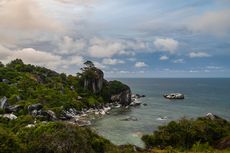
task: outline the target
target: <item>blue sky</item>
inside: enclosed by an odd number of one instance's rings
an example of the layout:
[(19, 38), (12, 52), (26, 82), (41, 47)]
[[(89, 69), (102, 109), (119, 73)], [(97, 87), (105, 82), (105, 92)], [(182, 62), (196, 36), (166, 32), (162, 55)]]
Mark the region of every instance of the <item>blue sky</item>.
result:
[(92, 60), (96, 66), (102, 69), (105, 73), (105, 77), (230, 77), (230, 0), (135, 0), (31, 0), (0, 0), (0, 61), (6, 63), (16, 58), (21, 58), (24, 62), (47, 67), (55, 70), (59, 72), (64, 72), (70, 74), (75, 74), (82, 65), (85, 60)]

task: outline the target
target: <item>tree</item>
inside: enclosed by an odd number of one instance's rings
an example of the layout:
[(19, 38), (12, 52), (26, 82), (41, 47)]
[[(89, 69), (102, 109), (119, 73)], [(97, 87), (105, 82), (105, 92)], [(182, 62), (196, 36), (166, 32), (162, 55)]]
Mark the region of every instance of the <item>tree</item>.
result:
[(88, 60), (89, 61), (87, 61), (83, 64), (87, 66), (86, 67), (92, 68), (90, 67), (95, 67), (95, 66), (93, 62)]
[(4, 67), (4, 65), (0, 60), (0, 67)]

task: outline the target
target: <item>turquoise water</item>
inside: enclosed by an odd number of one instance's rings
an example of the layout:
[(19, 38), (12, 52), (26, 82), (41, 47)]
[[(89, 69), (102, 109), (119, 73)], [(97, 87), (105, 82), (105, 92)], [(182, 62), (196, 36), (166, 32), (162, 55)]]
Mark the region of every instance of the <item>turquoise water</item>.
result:
[[(163, 125), (167, 124), (170, 120), (176, 120), (182, 117), (186, 117), (188, 118), (202, 116), (210, 112), (226, 119), (230, 121), (230, 79), (115, 79), (121, 81), (129, 85), (133, 93), (145, 94), (147, 96), (140, 101), (147, 104), (147, 106), (132, 107), (131, 109), (117, 109), (112, 111), (110, 115), (107, 115), (102, 118), (97, 120), (94, 124), (92, 128), (96, 130), (98, 133), (111, 141), (115, 144), (121, 145), (122, 144), (134, 144), (143, 147), (143, 143), (140, 138), (143, 134), (150, 133), (155, 130), (156, 130), (159, 125)], [(166, 99), (161, 95), (171, 92), (179, 92), (185, 94), (185, 99), (183, 100), (171, 101)], [(137, 121), (121, 121), (121, 120), (130, 116), (135, 117), (139, 120)], [(167, 120), (160, 121), (156, 118), (167, 116)]]

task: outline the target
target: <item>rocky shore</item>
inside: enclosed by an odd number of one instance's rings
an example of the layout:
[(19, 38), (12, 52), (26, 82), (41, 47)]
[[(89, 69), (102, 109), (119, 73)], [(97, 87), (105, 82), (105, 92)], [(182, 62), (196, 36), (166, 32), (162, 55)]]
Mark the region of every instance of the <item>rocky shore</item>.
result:
[[(109, 115), (111, 110), (113, 109), (124, 108), (128, 109), (130, 107), (140, 106), (141, 104), (140, 98), (146, 97), (144, 96), (146, 95), (133, 94), (131, 97), (131, 103), (128, 105), (122, 105), (122, 104), (119, 98), (116, 102), (111, 102), (106, 104), (102, 104), (89, 108), (85, 108), (80, 111), (75, 109), (76, 108), (71, 108), (67, 110), (63, 110), (59, 116), (59, 117), (51, 110), (46, 110), (44, 109), (42, 104), (39, 103), (30, 105), (28, 107), (28, 114), (32, 115), (35, 119), (36, 121), (36, 118), (44, 118), (48, 121), (63, 121), (80, 126), (87, 126), (91, 125), (91, 121), (97, 118), (103, 117), (105, 115)], [(0, 103), (1, 109), (5, 109), (6, 113), (1, 115), (3, 117), (7, 118), (11, 120), (17, 119), (17, 115), (13, 114), (19, 111), (23, 108), (18, 105), (10, 105), (7, 101), (7, 97), (2, 97), (4, 98), (0, 99)], [(26, 126), (29, 127), (34, 127), (36, 123)]]

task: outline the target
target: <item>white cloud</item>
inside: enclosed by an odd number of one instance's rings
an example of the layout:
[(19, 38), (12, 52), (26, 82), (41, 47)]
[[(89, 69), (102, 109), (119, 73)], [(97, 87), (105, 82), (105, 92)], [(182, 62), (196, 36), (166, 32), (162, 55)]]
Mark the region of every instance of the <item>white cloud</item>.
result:
[(185, 63), (184, 59), (177, 59), (172, 62), (178, 64), (181, 63)]
[(157, 38), (154, 42), (154, 45), (158, 50), (168, 52), (172, 54), (175, 53), (176, 49), (177, 49), (179, 44), (178, 41), (175, 40), (170, 38), (164, 38), (166, 39), (161, 38)]
[(148, 65), (143, 62), (136, 62), (135, 65), (135, 67), (139, 68), (144, 67), (148, 67), (146, 66)]
[(116, 59), (106, 58), (104, 59), (103, 59), (102, 63), (108, 65), (113, 65), (126, 63), (122, 60)]
[(167, 56), (161, 56), (159, 59), (162, 61), (167, 60), (170, 58)]
[(97, 38), (92, 38), (94, 39), (90, 40), (90, 46), (88, 50), (88, 51), (90, 55), (90, 56), (99, 58), (106, 57), (111, 57), (116, 54), (120, 54), (118, 53), (124, 50), (124, 45), (121, 43), (117, 42), (113, 42), (108, 40)]
[(74, 40), (74, 39), (68, 36), (64, 36), (62, 40), (62, 41), (59, 42), (58, 46), (59, 46), (57, 51), (55, 51), (59, 54), (72, 54), (74, 53), (77, 54), (75, 53), (79, 54), (83, 53), (83, 49), (86, 48), (87, 44), (87, 42), (83, 39), (78, 39)]
[(90, 56), (99, 58), (110, 57), (114, 56), (115, 55), (121, 55), (134, 56), (136, 51), (143, 50), (148, 47), (147, 46), (144, 42), (132, 40), (120, 40), (116, 39), (112, 40), (108, 39), (104, 39), (96, 37), (94, 38), (89, 40), (89, 43), (88, 52)]
[(84, 61), (85, 61), (83, 57), (81, 56), (75, 55), (77, 56), (71, 56), (65, 60), (67, 61), (63, 63), (66, 63), (64, 64), (71, 65), (83, 65)]
[(223, 67), (217, 66), (208, 66), (206, 67), (207, 69), (218, 70), (223, 69)]
[(199, 58), (206, 57), (210, 57), (211, 55), (205, 52), (190, 52), (189, 55), (190, 58)]
[(96, 61), (93, 62), (96, 67), (99, 68), (103, 69), (107, 67), (105, 65), (100, 63)]
[(56, 55), (48, 52), (32, 49), (34, 48), (26, 48), (19, 50), (11, 50), (0, 45), (0, 51), (1, 49), (0, 55), (0, 59), (4, 64), (8, 63), (13, 60), (17, 58), (20, 59), (22, 59), (24, 63), (29, 64), (31, 64), (39, 66), (43, 66), (51, 69), (58, 70), (59, 67), (63, 68), (68, 69), (70, 65), (74, 65), (78, 67), (78, 66), (82, 66), (84, 61), (84, 58), (80, 56), (72, 56), (64, 58), (62, 56)]
[(41, 31), (58, 31), (62, 29), (62, 27), (60, 23), (55, 20), (51, 17), (47, 16), (44, 12), (40, 7), (38, 2), (35, 0), (9, 0), (11, 1), (7, 1), (1, 5), (0, 19), (0, 27), (3, 28), (12, 30), (21, 30), (26, 31), (30, 30)]
[(17, 58), (22, 59), (25, 63), (38, 65), (41, 66), (47, 66), (49, 68), (56, 68), (59, 64), (60, 66), (61, 57), (56, 55), (54, 55), (50, 53), (45, 52), (36, 50), (32, 48), (25, 48), (21, 50), (12, 51), (8, 50), (8, 56), (4, 57), (1, 56), (0, 59), (5, 63), (7, 63)]
[(206, 12), (200, 16), (193, 17), (189, 23), (188, 22), (187, 26), (194, 31), (199, 31), (213, 34), (220, 35), (227, 35), (230, 31), (230, 9), (224, 9), (226, 10), (210, 11)]

